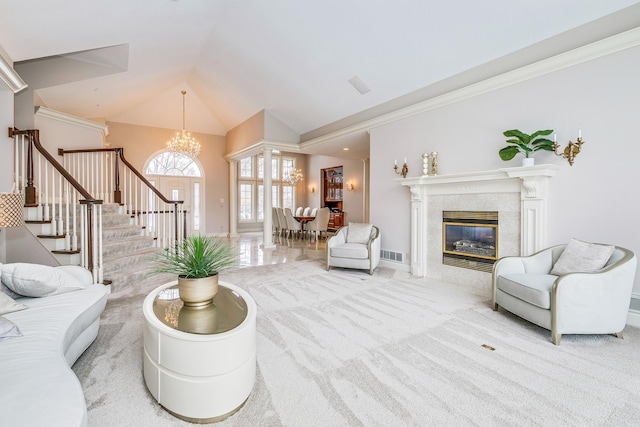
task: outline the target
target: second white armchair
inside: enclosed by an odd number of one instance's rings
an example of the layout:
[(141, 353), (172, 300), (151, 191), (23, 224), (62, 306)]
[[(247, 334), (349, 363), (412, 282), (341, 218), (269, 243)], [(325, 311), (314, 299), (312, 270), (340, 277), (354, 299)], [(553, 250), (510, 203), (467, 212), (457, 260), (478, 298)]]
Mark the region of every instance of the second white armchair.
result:
[[(494, 265), (493, 280), (493, 309), (503, 308), (514, 314), (551, 331), (551, 339), (554, 344), (559, 345), (562, 334), (614, 334), (621, 338), (626, 323), (637, 264), (636, 256), (630, 250), (619, 247), (591, 244), (573, 240), (569, 245), (554, 246), (527, 257), (506, 257), (501, 259)], [(591, 269), (579, 266), (581, 257), (587, 263), (593, 260), (593, 256), (578, 251), (576, 256), (569, 257), (569, 246), (575, 247), (577, 242), (577, 246), (594, 245), (596, 252), (602, 247), (608, 249), (602, 254), (601, 264)], [(559, 260), (564, 253), (564, 262)]]
[(327, 271), (331, 266), (344, 268), (363, 269), (368, 270), (371, 276), (380, 261), (380, 233), (379, 228), (370, 224), (349, 223), (349, 225), (339, 229), (336, 234), (327, 241)]

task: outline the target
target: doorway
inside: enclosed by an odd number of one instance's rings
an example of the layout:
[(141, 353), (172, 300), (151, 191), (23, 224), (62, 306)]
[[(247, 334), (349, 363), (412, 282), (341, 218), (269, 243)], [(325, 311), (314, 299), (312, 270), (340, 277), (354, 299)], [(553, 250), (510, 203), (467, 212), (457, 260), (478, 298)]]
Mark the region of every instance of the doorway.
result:
[(145, 170), (146, 177), (168, 200), (183, 200), (186, 220), (186, 233), (190, 235), (203, 233), (206, 229), (205, 220), (204, 178), (202, 173), (202, 169), (196, 160), (183, 154), (164, 151), (153, 156), (147, 163)]

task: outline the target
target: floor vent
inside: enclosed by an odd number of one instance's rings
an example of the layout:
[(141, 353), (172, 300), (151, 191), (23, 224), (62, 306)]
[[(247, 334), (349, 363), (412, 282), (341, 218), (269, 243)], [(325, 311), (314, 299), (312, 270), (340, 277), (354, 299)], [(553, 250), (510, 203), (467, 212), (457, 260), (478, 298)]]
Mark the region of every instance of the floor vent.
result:
[(404, 259), (403, 253), (386, 250), (381, 250), (381, 259), (383, 259), (402, 263)]

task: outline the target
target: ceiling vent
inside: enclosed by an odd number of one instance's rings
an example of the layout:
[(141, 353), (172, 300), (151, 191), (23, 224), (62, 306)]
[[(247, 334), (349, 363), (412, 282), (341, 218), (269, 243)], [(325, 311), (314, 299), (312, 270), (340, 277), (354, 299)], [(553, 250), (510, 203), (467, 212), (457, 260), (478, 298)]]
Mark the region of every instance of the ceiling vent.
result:
[(357, 76), (355, 76), (350, 79), (349, 78), (349, 82), (360, 94), (364, 94), (369, 93), (371, 89)]

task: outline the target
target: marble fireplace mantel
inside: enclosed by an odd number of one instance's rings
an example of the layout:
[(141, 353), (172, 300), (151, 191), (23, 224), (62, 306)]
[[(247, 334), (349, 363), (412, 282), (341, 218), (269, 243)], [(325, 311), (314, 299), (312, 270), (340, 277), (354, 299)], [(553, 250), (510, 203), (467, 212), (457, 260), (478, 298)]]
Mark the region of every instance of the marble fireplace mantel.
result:
[(427, 247), (429, 225), (427, 212), (430, 196), (450, 196), (513, 193), (520, 193), (520, 255), (527, 255), (547, 247), (547, 228), (549, 185), (547, 181), (556, 174), (560, 167), (551, 163), (526, 167), (519, 167), (459, 174), (415, 177), (411, 178), (397, 179), (400, 184), (409, 188), (411, 195), (411, 274), (427, 278), (429, 269)]

